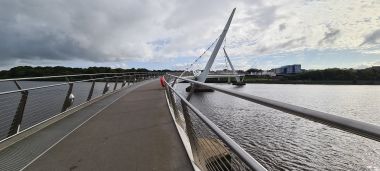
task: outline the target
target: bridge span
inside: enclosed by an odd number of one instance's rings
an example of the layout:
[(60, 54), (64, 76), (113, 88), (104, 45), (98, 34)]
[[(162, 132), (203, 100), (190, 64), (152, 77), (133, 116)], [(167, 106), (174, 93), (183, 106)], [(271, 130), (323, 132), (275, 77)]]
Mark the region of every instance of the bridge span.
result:
[[(134, 84), (108, 94), (88, 105), (72, 112), (68, 111), (56, 115), (67, 115), (54, 121), (49, 120), (47, 126), (29, 134), (28, 130), (22, 131), (1, 141), (0, 146), (0, 170), (194, 170), (177, 131), (166, 101), (165, 90), (161, 86), (157, 77), (147, 80), (146, 78)], [(30, 128), (35, 130), (39, 125)]]
[[(238, 171), (253, 170), (263, 171), (267, 169), (260, 164), (264, 161), (255, 159), (197, 108), (191, 104), (189, 100), (193, 92), (182, 94), (174, 87), (181, 80), (190, 83), (191, 90), (198, 86), (203, 86), (228, 95), (262, 105), (326, 125), (376, 141), (380, 141), (380, 127), (375, 125), (272, 100), (222, 88), (217, 86), (196, 81), (183, 77), (167, 74), (159, 80), (160, 73), (102, 73), (98, 74), (90, 74), (55, 76), (0, 80), (0, 83), (14, 83), (17, 89), (0, 92), (0, 170), (170, 170), (178, 170), (215, 171), (224, 170)], [(56, 81), (45, 81), (52, 78)]]
[[(81, 170), (193, 170), (182, 144), (167, 106), (165, 99), (164, 89), (160, 87), (158, 80), (152, 80), (140, 84), (134, 87), (133, 91), (120, 92), (117, 99), (91, 116), (92, 118), (86, 121), (79, 127), (63, 138), (49, 150), (44, 153), (28, 166), (24, 170), (72, 170), (76, 169)], [(75, 115), (81, 115), (82, 111), (78, 111)], [(66, 122), (69, 120), (64, 120), (61, 122)]]

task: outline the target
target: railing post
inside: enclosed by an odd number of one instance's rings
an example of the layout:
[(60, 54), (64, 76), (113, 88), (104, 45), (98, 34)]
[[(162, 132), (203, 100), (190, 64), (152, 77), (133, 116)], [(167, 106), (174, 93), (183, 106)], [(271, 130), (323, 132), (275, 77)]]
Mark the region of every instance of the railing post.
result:
[(174, 87), (175, 84), (178, 78), (175, 78), (171, 86)]
[(129, 75), (128, 82), (127, 86), (128, 85), (129, 86), (132, 80), (131, 81), (132, 75)]
[(167, 86), (165, 86), (167, 90), (168, 94), (169, 101), (171, 102), (172, 106), (175, 116), (176, 119), (180, 118), (179, 117), (178, 109), (177, 108), (175, 99), (173, 95), (173, 93), (170, 88), (168, 84), (165, 85)]
[[(27, 103), (28, 92), (26, 89), (25, 91), (21, 91), (21, 95), (22, 95), (19, 103), (14, 118), (13, 118), (11, 126), (8, 132), (8, 137), (18, 133), (20, 129), (21, 123), (23, 118), (23, 114), (25, 109), (26, 101)], [(19, 90), (21, 90), (22, 89), (20, 85), (16, 82), (18, 81), (14, 81), (14, 82)]]
[(123, 75), (123, 80), (122, 87), (123, 87), (127, 84), (126, 77), (127, 76)]
[(188, 136), (190, 143), (192, 147), (193, 157), (199, 157), (195, 155), (198, 147), (195, 145), (197, 144), (193, 134), (194, 132), (193, 126), (192, 124), (190, 115), (186, 104), (182, 98), (181, 100), (181, 104), (183, 112), (186, 128), (186, 132)]
[(72, 94), (73, 84), (75, 83), (70, 82), (69, 84), (69, 88), (67, 92), (65, 100), (63, 105), (62, 108), (61, 112), (62, 112), (66, 111), (69, 106), (71, 105), (71, 101), (70, 96)]
[(134, 75), (134, 83), (138, 82), (139, 77), (137, 76), (139, 75)]
[(92, 81), (92, 83), (89, 94), (87, 100), (87, 101), (91, 100), (93, 94), (95, 83), (96, 82), (95, 79)]
[(116, 90), (118, 82), (118, 78), (120, 77), (116, 76), (115, 83), (113, 90), (114, 92)]
[(189, 93), (187, 97), (186, 98), (187, 101), (190, 101), (191, 97), (193, 94), (195, 90), (195, 86), (197, 86), (192, 83), (190, 83), (191, 88)]
[(108, 83), (108, 79), (104, 79), (106, 80), (105, 86), (103, 90), (103, 94), (102, 92), (103, 95), (107, 92), (109, 88), (107, 87), (109, 86)]
[(165, 91), (166, 93), (170, 104), (168, 105), (172, 105), (172, 100), (169, 96), (169, 92), (170, 94), (169, 89), (169, 88), (167, 84), (165, 84), (164, 89), (165, 87)]
[(186, 129), (187, 131), (189, 136), (190, 136), (189, 131), (191, 131), (193, 128), (191, 120), (187, 106), (185, 102), (183, 102), (185, 101), (181, 99), (181, 104), (183, 111), (183, 113), (186, 125)]

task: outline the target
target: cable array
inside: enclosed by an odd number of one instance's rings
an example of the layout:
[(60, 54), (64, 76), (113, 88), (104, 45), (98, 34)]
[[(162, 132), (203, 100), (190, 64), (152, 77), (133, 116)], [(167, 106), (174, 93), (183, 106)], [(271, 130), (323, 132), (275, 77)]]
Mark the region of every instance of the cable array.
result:
[[(0, 80), (0, 88), (7, 91), (0, 92), (0, 140), (2, 140), (54, 117), (63, 112), (101, 96), (111, 93), (138, 82), (153, 78), (158, 78), (156, 77), (162, 73), (115, 73), (87, 74), (60, 76), (53, 76), (30, 78), (31, 80), (35, 79), (64, 78), (68, 81), (73, 81), (71, 82), (43, 81), (25, 81), (29, 79), (27, 78)], [(15, 89), (15, 84), (9, 81), (13, 81), (18, 84), (21, 84), (21, 90)], [(124, 81), (130, 81), (123, 87), (122, 85)], [(74, 99), (70, 99), (71, 94), (74, 95)], [(95, 84), (92, 91), (91, 91), (94, 80)], [(105, 92), (106, 82), (107, 82), (108, 87)], [(78, 80), (78, 78), (82, 78), (85, 80)]]
[(175, 121), (184, 131), (189, 139), (190, 144), (194, 160), (196, 164), (201, 170), (220, 171), (220, 170), (227, 171), (242, 171), (251, 170), (247, 165), (228, 145), (224, 143), (223, 139), (214, 133), (206, 123), (200, 119), (193, 109), (186, 105), (186, 103), (183, 103), (181, 98), (167, 85), (166, 90), (168, 97), (169, 105), (172, 110), (174, 114)]
[(179, 75), (182, 76), (183, 76), (183, 74), (189, 71), (194, 65), (195, 64), (206, 54), (209, 49), (210, 51), (210, 48), (214, 46), (214, 44), (218, 41), (219, 37), (218, 35), (218, 38), (215, 39), (214, 42), (212, 42), (210, 46), (198, 57), (184, 70), (186, 71), (184, 71)]

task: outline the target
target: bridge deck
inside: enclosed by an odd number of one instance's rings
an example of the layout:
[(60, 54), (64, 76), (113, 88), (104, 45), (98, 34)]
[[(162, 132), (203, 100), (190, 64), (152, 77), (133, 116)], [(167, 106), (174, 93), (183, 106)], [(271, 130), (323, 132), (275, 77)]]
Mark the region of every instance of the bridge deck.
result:
[(169, 112), (167, 106), (163, 89), (159, 85), (158, 80), (144, 85), (124, 96), (98, 114), (65, 138), (27, 167), (25, 170), (193, 170)]

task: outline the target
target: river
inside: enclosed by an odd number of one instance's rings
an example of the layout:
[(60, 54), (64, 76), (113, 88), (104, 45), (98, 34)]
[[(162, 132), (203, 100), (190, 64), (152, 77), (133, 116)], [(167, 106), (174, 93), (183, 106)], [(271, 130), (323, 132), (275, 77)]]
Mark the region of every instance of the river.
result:
[[(269, 170), (369, 170), (380, 171), (380, 143), (348, 133), (286, 113), (218, 92), (211, 92), (207, 93), (197, 93), (192, 96), (191, 102), (213, 121)], [(242, 87), (225, 84), (214, 84), (225, 88), (308, 108), (366, 122), (380, 126), (380, 86), (352, 85), (302, 85), (280, 84), (248, 84)], [(187, 84), (178, 84), (177, 89), (182, 90), (188, 86)]]

